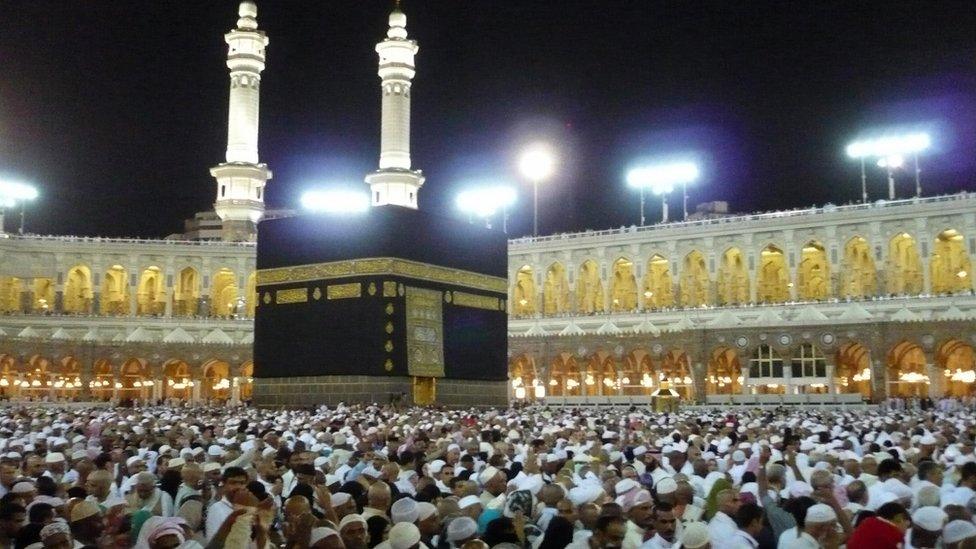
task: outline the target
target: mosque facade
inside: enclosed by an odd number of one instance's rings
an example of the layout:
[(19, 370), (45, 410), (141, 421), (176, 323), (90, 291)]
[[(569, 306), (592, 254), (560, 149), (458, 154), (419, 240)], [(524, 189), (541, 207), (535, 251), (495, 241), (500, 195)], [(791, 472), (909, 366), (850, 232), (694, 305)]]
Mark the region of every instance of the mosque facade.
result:
[[(670, 386), (685, 399), (702, 403), (753, 402), (833, 402), (853, 404), (896, 396), (968, 395), (974, 378), (976, 334), (971, 255), (976, 249), (976, 195), (964, 194), (747, 215), (599, 231), (513, 239), (509, 243), (509, 374), (511, 399), (571, 403), (646, 402), (655, 390)], [(259, 93), (268, 37), (258, 29), (256, 5), (242, 2), (236, 27), (226, 35), (230, 81), (228, 144), (225, 161), (210, 170), (216, 181), (215, 213), (199, 214), (186, 235), (157, 240), (3, 234), (0, 240), (0, 395), (11, 398), (102, 400), (116, 399), (247, 400), (252, 393), (253, 316), (262, 299), (255, 287), (255, 244), (258, 222), (265, 214), (264, 190), (273, 173), (257, 156)], [(383, 130), (379, 169), (365, 177), (374, 205), (395, 204), (415, 208), (424, 176), (412, 166), (409, 153), (410, 99), (417, 43), (407, 39), (405, 15), (393, 12), (387, 37), (377, 45), (382, 94)]]

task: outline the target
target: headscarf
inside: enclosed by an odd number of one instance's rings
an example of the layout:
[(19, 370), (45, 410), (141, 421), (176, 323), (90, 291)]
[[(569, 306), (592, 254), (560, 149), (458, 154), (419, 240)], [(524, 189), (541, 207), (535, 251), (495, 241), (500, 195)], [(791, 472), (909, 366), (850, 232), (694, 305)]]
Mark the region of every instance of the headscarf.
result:
[(185, 540), (185, 534), (183, 528), (185, 522), (182, 518), (176, 517), (164, 517), (152, 516), (143, 523), (138, 535), (134, 549), (149, 549), (150, 543), (166, 535), (176, 535), (182, 545)]
[(705, 518), (709, 520), (718, 512), (718, 507), (717, 496), (724, 490), (732, 489), (733, 487), (730, 481), (723, 477), (715, 481), (706, 499), (705, 514)]

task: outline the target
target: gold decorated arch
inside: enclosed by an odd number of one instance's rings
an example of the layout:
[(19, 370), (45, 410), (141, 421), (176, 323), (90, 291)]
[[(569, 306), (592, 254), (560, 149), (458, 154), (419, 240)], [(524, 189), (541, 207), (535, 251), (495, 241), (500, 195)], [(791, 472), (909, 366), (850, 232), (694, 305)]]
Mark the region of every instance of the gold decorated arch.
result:
[(738, 305), (748, 303), (750, 299), (750, 285), (749, 276), (741, 250), (733, 246), (723, 253), (718, 275), (718, 301), (720, 305)]
[(831, 293), (831, 286), (830, 269), (824, 245), (817, 241), (809, 241), (801, 248), (801, 260), (797, 272), (797, 293), (800, 299), (810, 301), (816, 301), (823, 300), (829, 297)]
[(760, 265), (757, 277), (757, 301), (764, 303), (782, 303), (790, 299), (789, 282), (789, 273), (783, 251), (777, 247), (771, 244), (764, 247), (760, 254)]
[(515, 316), (530, 316), (536, 313), (535, 302), (535, 290), (534, 273), (530, 265), (523, 265), (517, 272), (512, 294), (512, 311)]
[(636, 310), (637, 306), (637, 289), (634, 271), (634, 264), (629, 258), (619, 258), (614, 262), (611, 279), (610, 290), (611, 311), (620, 311), (624, 312)]
[(963, 235), (955, 229), (948, 229), (938, 234), (934, 242), (933, 253), (930, 259), (930, 276), (932, 293), (939, 294), (951, 294), (971, 291), (973, 287), (971, 271), (972, 267), (969, 255), (967, 251)]
[(543, 313), (548, 315), (565, 313), (569, 311), (569, 286), (566, 271), (562, 264), (558, 262), (554, 262), (546, 271), (546, 277), (543, 292)]
[(889, 242), (889, 247), (886, 273), (887, 277), (887, 293), (898, 295), (917, 295), (923, 291), (923, 274), (916, 240), (906, 231), (893, 237)]
[(648, 261), (644, 279), (642, 296), (645, 308), (652, 310), (674, 306), (674, 296), (669, 261), (661, 255), (655, 253)]
[(685, 255), (681, 276), (681, 303), (686, 307), (697, 307), (708, 304), (710, 280), (704, 254), (696, 249)]
[(876, 295), (877, 289), (877, 274), (874, 259), (868, 241), (859, 235), (848, 240), (844, 248), (843, 267), (844, 276), (842, 281), (841, 294), (846, 297), (857, 298), (864, 298)]

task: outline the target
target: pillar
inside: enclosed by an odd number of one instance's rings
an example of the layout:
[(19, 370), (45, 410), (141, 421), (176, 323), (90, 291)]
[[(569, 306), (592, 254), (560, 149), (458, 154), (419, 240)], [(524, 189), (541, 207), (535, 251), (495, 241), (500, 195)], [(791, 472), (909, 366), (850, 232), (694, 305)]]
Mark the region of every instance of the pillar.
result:
[(210, 317), (210, 301), (208, 295), (202, 295), (199, 299), (198, 297), (197, 312), (198, 316), (205, 317)]
[(129, 285), (129, 316), (136, 316), (138, 309), (138, 286)]
[(173, 288), (167, 287), (166, 290), (166, 296), (164, 310), (164, 316), (168, 318), (173, 316), (173, 299), (174, 295), (173, 292)]
[(783, 374), (785, 387), (784, 394), (796, 394), (796, 393), (792, 384), (792, 360), (790, 357), (782, 358), (783, 362)]
[[(231, 394), (230, 403), (233, 405), (240, 405), (240, 387), (241, 377), (232, 377), (231, 380)], [(527, 387), (527, 391), (531, 388)], [(529, 395), (526, 396), (529, 398)]]
[(23, 279), (21, 282), (22, 286), (20, 296), (20, 304), (21, 312), (28, 313), (32, 312), (33, 306), (33, 294), (31, 286), (31, 279)]
[(100, 315), (101, 313), (100, 292), (93, 292), (93, 297), (91, 310), (92, 314), (96, 315)]
[(94, 361), (81, 364), (81, 371), (79, 377), (81, 382), (81, 386), (79, 392), (82, 401), (92, 401), (93, 399), (92, 390), (89, 384), (93, 381), (94, 375), (93, 377)]
[(196, 404), (200, 402), (201, 398), (201, 385), (203, 382), (202, 378), (201, 380), (193, 380), (193, 384), (191, 394), (191, 403)]
[(835, 365), (831, 363), (827, 362), (826, 365), (826, 370), (828, 390), (828, 394), (835, 394), (837, 393), (835, 381)]
[(54, 308), (54, 312), (59, 314), (64, 311), (64, 291), (63, 286), (59, 285), (57, 286), (55, 293)]

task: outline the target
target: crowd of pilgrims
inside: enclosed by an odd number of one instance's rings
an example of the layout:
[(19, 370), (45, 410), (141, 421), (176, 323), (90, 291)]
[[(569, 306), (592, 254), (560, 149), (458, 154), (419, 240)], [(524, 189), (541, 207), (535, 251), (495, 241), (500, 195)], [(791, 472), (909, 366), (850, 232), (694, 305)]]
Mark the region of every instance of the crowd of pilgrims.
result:
[(294, 548), (338, 549), (499, 548), (805, 549), (818, 547), (859, 549), (918, 548), (976, 549), (976, 458), (973, 454), (976, 417), (966, 406), (949, 406), (909, 413), (897, 409), (825, 410), (805, 409), (684, 411), (662, 415), (646, 409), (561, 410), (542, 408), (457, 410), (348, 405), (314, 410), (168, 407), (71, 409), (10, 407), (0, 409), (0, 547), (61, 549)]

